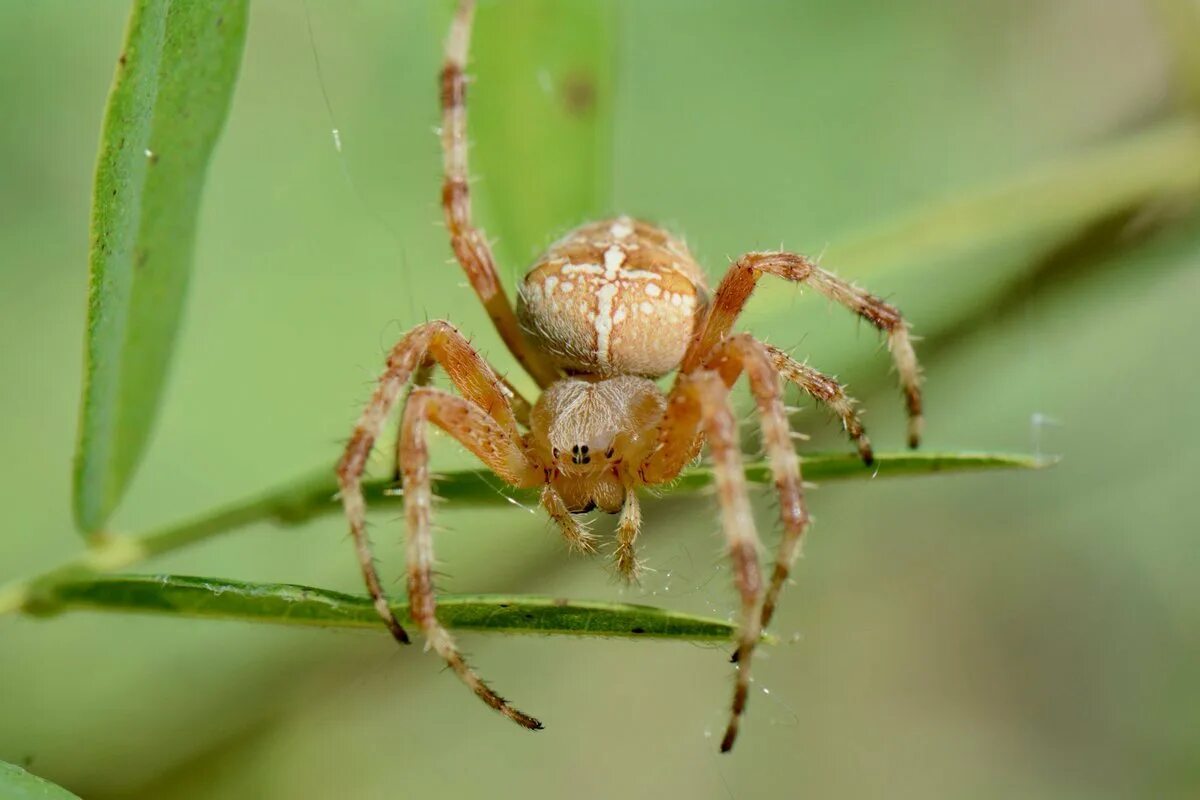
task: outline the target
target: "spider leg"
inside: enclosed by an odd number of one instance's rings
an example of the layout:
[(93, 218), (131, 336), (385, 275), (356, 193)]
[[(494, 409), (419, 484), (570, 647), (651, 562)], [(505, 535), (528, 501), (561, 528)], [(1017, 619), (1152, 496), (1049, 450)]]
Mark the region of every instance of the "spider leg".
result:
[(540, 501), (550, 517), (558, 526), (569, 549), (586, 554), (596, 553), (595, 536), (569, 512), (567, 507), (561, 497), (551, 484), (546, 483), (542, 489)]
[(709, 443), (724, 529), (741, 608), (738, 636), (736, 681), (729, 722), (720, 749), (725, 753), (732, 748), (748, 698), (752, 654), (760, 638), (759, 606), (763, 588), (758, 559), (758, 539), (751, 513), (737, 431), (737, 423), (729, 397), (729, 391), (719, 374), (706, 370), (679, 375), (668, 398), (666, 411), (659, 428), (658, 440), (660, 445), (639, 468), (639, 474), (645, 483), (669, 481), (687, 462), (701, 431)]
[(628, 487), (617, 527), (617, 544), (614, 554), (614, 558), (618, 572), (626, 582), (633, 583), (637, 581), (642, 565), (637, 559), (634, 545), (641, 528), (642, 520), (640, 505), (633, 487)]
[(532, 410), (532, 404), (513, 385), (504, 375), (497, 373), (497, 379), (500, 383), (512, 408), (514, 416), (519, 425), (529, 429)]
[[(504, 376), (496, 373), (495, 377), (500, 389), (507, 397), (516, 421), (524, 427), (528, 427), (532, 406)], [(415, 388), (427, 386), (431, 384), (436, 363), (432, 358), (427, 357), (414, 374), (409, 389), (409, 393)], [(400, 432), (398, 428), (396, 434), (397, 439), (394, 451), (394, 458), (393, 483), (399, 484), (402, 476), (400, 440)]]
[(694, 335), (681, 367), (686, 372), (694, 370), (706, 362), (712, 352), (731, 329), (762, 274), (771, 274), (790, 281), (811, 285), (824, 295), (851, 310), (885, 333), (897, 370), (909, 417), (908, 441), (911, 448), (918, 445), (923, 425), (920, 369), (911, 343), (908, 324), (895, 307), (822, 269), (804, 256), (780, 251), (749, 252), (737, 260), (726, 274)]
[(846, 394), (843, 387), (834, 379), (792, 358), (777, 347), (762, 343), (772, 363), (783, 379), (795, 385), (835, 413), (840, 419), (847, 434), (855, 444), (864, 463), (869, 466), (873, 463), (873, 450), (855, 408), (857, 402)]
[(465, 73), (474, 9), (474, 0), (460, 0), (446, 42), (444, 67), (440, 75), (442, 118), (441, 134), (444, 166), (444, 180), (441, 201), (453, 251), (504, 343), (525, 370), (544, 388), (559, 378), (559, 372), (540, 351), (531, 346), (520, 327), (497, 270), (494, 256), (485, 234), (472, 223), (467, 157), (466, 100), (467, 79)]
[[(726, 386), (732, 386), (742, 371), (746, 372), (761, 421), (763, 442), (772, 471), (773, 479), (778, 495), (783, 531), (770, 583), (765, 595), (759, 619), (760, 628), (765, 629), (773, 616), (780, 592), (798, 555), (802, 538), (810, 522), (804, 495), (800, 461), (792, 444), (786, 411), (783, 404), (778, 368), (772, 349), (747, 334), (740, 334), (723, 341), (708, 363), (708, 368), (717, 370)], [(741, 656), (740, 649), (733, 658), (736, 662)]]
[[(415, 388), (427, 386), (432, 382), (433, 374), (436, 363), (432, 359), (427, 357), (418, 367), (411, 380), (404, 401), (400, 404), (403, 406), (407, 404), (407, 398)], [(400, 436), (402, 431), (398, 428), (396, 432), (396, 439), (394, 451), (394, 461), (392, 479), (392, 484), (399, 484), (402, 479), (401, 450)]]
[(446, 322), (434, 321), (419, 326), (402, 337), (389, 354), (386, 367), (347, 444), (336, 470), (341, 497), (363, 576), (377, 611), (397, 641), (408, 644), (408, 636), (390, 608), (375, 565), (367, 531), (361, 483), (368, 458), (385, 420), (411, 377), (430, 359), (444, 367), (452, 381), (465, 397), (486, 411), (497, 426), (515, 441), (519, 439), (519, 433), (505, 394), (492, 369), (455, 329)]
[(435, 389), (419, 388), (412, 392), (402, 420), (403, 483), (408, 534), (407, 546), (408, 592), (412, 618), (422, 630), (429, 644), (472, 691), (489, 706), (528, 730), (541, 730), (541, 722), (515, 708), (486, 684), (464, 659), (451, 635), (436, 618), (436, 602), (433, 578), (434, 559), (432, 535), (432, 493), (425, 423), (436, 425), (452, 435), (509, 484), (532, 487), (542, 480), (542, 471), (527, 457), (519, 444), (484, 409), (469, 401)]

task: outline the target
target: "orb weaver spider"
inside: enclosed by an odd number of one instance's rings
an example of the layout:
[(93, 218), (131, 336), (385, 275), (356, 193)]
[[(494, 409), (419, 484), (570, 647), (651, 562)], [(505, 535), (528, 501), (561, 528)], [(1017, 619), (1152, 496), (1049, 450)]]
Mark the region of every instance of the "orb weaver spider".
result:
[[(449, 30), (441, 79), (443, 170), (442, 204), (453, 252), (508, 349), (543, 391), (533, 404), (527, 401), (447, 321), (426, 322), (407, 333), (390, 351), (385, 368), (336, 468), (340, 493), (366, 585), (382, 620), (399, 643), (410, 641), (387, 602), (366, 531), (361, 478), (382, 426), (410, 381), (414, 384), (404, 405), (397, 446), (407, 528), (407, 586), (411, 615), (432, 648), (485, 703), (528, 730), (544, 727), (494, 692), (466, 662), (448, 631), (437, 621), (433, 579), (432, 496), (426, 426), (441, 427), (512, 487), (541, 488), (540, 503), (572, 549), (595, 553), (593, 537), (573, 516), (597, 509), (617, 515), (615, 566), (625, 580), (636, 580), (639, 568), (634, 547), (642, 522), (636, 490), (672, 481), (708, 444), (740, 609), (736, 683), (721, 751), (731, 750), (747, 702), (752, 652), (772, 617), (809, 520), (800, 470), (782, 397), (783, 383), (794, 384), (838, 415), (866, 464), (872, 461), (872, 450), (851, 400), (834, 380), (745, 333), (732, 333), (733, 325), (763, 274), (807, 285), (865, 319), (886, 335), (907, 404), (909, 445), (916, 448), (922, 425), (920, 373), (905, 320), (893, 306), (832, 275), (804, 256), (782, 251), (750, 252), (736, 260), (712, 294), (703, 272), (681, 241), (655, 225), (623, 216), (580, 226), (552, 245), (522, 278), (514, 310), (502, 285), (486, 235), (472, 223), (467, 164), (465, 69), (474, 9), (474, 0), (461, 0)], [(764, 585), (730, 391), (743, 372), (747, 376), (780, 504), (783, 531), (770, 581)], [(461, 396), (426, 386), (433, 367), (440, 366)], [(677, 369), (672, 388), (665, 394), (653, 381)]]

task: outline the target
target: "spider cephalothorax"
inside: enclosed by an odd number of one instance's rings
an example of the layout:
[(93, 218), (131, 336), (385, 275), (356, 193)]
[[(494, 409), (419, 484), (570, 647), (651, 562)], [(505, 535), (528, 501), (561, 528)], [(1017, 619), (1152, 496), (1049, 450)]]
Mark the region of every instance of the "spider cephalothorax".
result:
[[(386, 419), (410, 382), (416, 384), (405, 403), (397, 447), (405, 503), (409, 611), (433, 648), (483, 701), (526, 728), (542, 726), (492, 691), (465, 662), (451, 636), (436, 619), (433, 582), (432, 493), (426, 438), (428, 424), (444, 429), (512, 487), (541, 488), (541, 503), (571, 547), (594, 553), (593, 537), (574, 516), (595, 509), (618, 514), (614, 560), (619, 574), (632, 581), (639, 570), (634, 545), (642, 523), (636, 490), (672, 481), (707, 443), (715, 478), (723, 528), (740, 602), (736, 686), (722, 750), (731, 749), (747, 701), (751, 656), (765, 626), (769, 623), (808, 524), (800, 468), (782, 399), (783, 383), (794, 384), (836, 413), (867, 464), (872, 450), (850, 400), (836, 381), (732, 327), (761, 276), (767, 274), (809, 286), (870, 322), (887, 336), (909, 412), (909, 443), (916, 447), (921, 427), (920, 374), (905, 322), (894, 307), (840, 279), (797, 253), (750, 252), (733, 263), (714, 294), (683, 242), (652, 224), (624, 217), (583, 225), (555, 243), (522, 279), (515, 311), (500, 281), (487, 239), (471, 222), (466, 156), (466, 59), (474, 2), (462, 0), (451, 28), (441, 80), (445, 177), (442, 196), (452, 249), (510, 352), (544, 391), (532, 406), (446, 321), (427, 322), (410, 331), (391, 349), (386, 368), (337, 466), (341, 495), (367, 587), (384, 622), (398, 641), (409, 642), (386, 599), (366, 534), (361, 481), (368, 457)], [(763, 580), (729, 391), (746, 373), (779, 501), (782, 533), (770, 581)], [(434, 365), (442, 367), (460, 396), (424, 386)], [(677, 371), (666, 394), (652, 379)]]

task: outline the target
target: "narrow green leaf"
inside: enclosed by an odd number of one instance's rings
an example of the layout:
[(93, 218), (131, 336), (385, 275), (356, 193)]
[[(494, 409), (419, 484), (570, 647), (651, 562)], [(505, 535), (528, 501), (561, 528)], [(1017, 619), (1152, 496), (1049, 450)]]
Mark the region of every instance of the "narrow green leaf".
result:
[(552, 239), (569, 228), (611, 210), (612, 112), (615, 53), (616, 6), (607, 0), (512, 0), (484, 5), (478, 10), (471, 71), (476, 78), (468, 98), (474, 174), (480, 176), (479, 190), (508, 270), (522, 269)]
[(78, 796), (15, 765), (0, 761), (0, 797), (4, 800), (79, 800)]
[[(35, 589), (26, 609), (33, 613), (47, 614), (79, 609), (160, 613), (195, 618), (216, 618), (301, 626), (381, 628), (379, 617), (368, 597), (290, 584), (263, 584), (176, 575), (116, 575), (81, 577)], [(737, 627), (731, 622), (635, 604), (569, 601), (565, 599), (531, 596), (481, 595), (441, 595), (438, 600), (437, 618), (450, 629), (501, 633), (726, 641), (731, 639)], [(406, 603), (392, 605), (400, 621), (413, 625)]]
[[(1057, 459), (1013, 454), (977, 453), (902, 452), (876, 455), (874, 464), (868, 467), (853, 453), (822, 454), (802, 458), (802, 469), (804, 480), (814, 482), (849, 479), (871, 479), (1004, 469), (1038, 469), (1052, 465)], [(694, 491), (711, 485), (716, 479), (711, 467), (703, 466), (688, 471), (673, 487), (673, 491)], [(770, 484), (773, 480), (769, 464), (756, 461), (746, 467), (747, 479), (753, 483)]]
[(244, 43), (248, 0), (215, 0), (205, 3), (135, 0), (104, 119), (94, 187), (89, 264), (90, 278), (84, 385), (74, 479), (74, 510), (78, 526), (88, 534), (103, 527), (124, 491), (144, 449), (156, 412), (182, 311), (191, 265), (197, 213), (209, 157), (226, 117)]

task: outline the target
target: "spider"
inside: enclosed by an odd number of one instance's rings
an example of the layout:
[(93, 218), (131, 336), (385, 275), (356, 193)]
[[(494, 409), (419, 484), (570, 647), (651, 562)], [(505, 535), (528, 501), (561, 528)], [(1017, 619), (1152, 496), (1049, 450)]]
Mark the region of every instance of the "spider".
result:
[[(514, 310), (502, 285), (487, 237), (472, 222), (467, 163), (465, 70), (474, 10), (474, 0), (461, 0), (451, 24), (440, 75), (444, 180), (441, 198), (452, 250), (509, 351), (543, 390), (534, 404), (524, 398), (446, 321), (427, 322), (406, 333), (395, 346), (337, 466), (340, 494), (365, 582), (378, 613), (398, 642), (410, 640), (388, 604), (367, 537), (361, 481), (367, 461), (386, 419), (411, 382), (396, 443), (406, 519), (407, 587), (411, 616), (431, 647), (481, 700), (524, 728), (538, 730), (544, 726), (493, 691), (464, 659), (451, 635), (435, 617), (432, 491), (426, 435), (429, 424), (446, 431), (510, 486), (540, 489), (540, 503), (572, 549), (595, 553), (595, 539), (574, 516), (598, 509), (618, 516), (614, 557), (617, 573), (632, 582), (639, 572), (634, 546), (642, 524), (637, 490), (672, 481), (708, 444), (740, 609), (736, 651), (736, 683), (721, 751), (732, 749), (747, 702), (752, 654), (772, 616), (809, 521), (800, 470), (782, 397), (784, 383), (796, 385), (837, 414), (866, 464), (872, 463), (872, 450), (853, 403), (837, 382), (733, 326), (759, 279), (766, 274), (809, 286), (870, 322), (886, 335), (907, 404), (909, 445), (916, 448), (922, 427), (920, 373), (905, 320), (894, 307), (827, 272), (805, 256), (783, 251), (749, 252), (735, 261), (713, 293), (683, 242), (657, 226), (625, 216), (582, 225), (551, 246), (522, 278)], [(730, 389), (746, 373), (779, 500), (783, 532), (769, 582), (762, 576)], [(459, 395), (427, 386), (433, 367), (442, 367)], [(654, 381), (677, 371), (666, 394)]]

